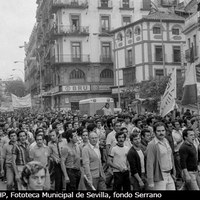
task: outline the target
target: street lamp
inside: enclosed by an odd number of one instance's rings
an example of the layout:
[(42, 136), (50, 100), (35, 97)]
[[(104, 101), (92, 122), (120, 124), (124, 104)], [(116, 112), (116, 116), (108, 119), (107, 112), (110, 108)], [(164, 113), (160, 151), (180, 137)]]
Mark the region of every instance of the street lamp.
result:
[[(151, 1), (151, 4), (155, 7), (153, 8), (157, 13), (158, 11), (160, 21), (161, 33), (162, 47), (163, 61), (163, 69), (164, 73), (163, 71), (164, 77), (166, 75), (165, 62), (165, 55), (164, 46), (163, 31), (162, 19), (161, 14), (158, 8), (155, 3)], [(151, 14), (151, 10), (150, 13), (148, 14)]]
[(14, 61), (15, 65), (17, 63), (25, 63), (22, 61)]
[[(114, 55), (114, 66), (115, 66), (117, 70), (117, 74), (118, 78), (117, 77), (118, 91), (118, 105), (119, 103), (118, 107), (120, 108), (121, 107), (121, 103), (120, 90), (120, 84), (119, 79), (120, 81), (119, 76), (119, 66), (118, 62), (119, 64), (118, 59), (118, 51), (116, 51), (116, 46), (114, 35), (115, 34), (104, 32), (103, 34), (107, 36), (112, 37), (114, 46), (114, 51), (113, 49)], [(93, 35), (98, 35), (99, 37), (99, 33), (93, 33)], [(116, 55), (115, 53), (116, 52)]]

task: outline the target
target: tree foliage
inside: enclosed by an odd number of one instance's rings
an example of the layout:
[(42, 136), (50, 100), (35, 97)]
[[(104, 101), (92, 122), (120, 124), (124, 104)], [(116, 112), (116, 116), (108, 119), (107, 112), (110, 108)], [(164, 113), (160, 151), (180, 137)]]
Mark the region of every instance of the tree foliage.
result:
[(15, 94), (17, 96), (21, 97), (25, 95), (25, 86), (23, 81), (19, 79), (15, 80), (9, 81), (6, 82), (6, 92), (9, 93)]
[[(149, 80), (134, 84), (135, 85), (131, 87), (134, 88), (139, 88), (139, 97), (143, 99), (145, 99), (146, 100), (142, 102), (143, 106), (149, 111), (157, 111), (158, 102), (161, 100), (161, 96), (164, 94), (169, 78), (169, 76), (166, 76), (159, 79), (155, 78), (153, 78)], [(179, 77), (178, 79), (177, 77), (177, 99), (181, 100), (182, 97), (183, 87), (184, 78), (183, 77)], [(131, 99), (133, 100), (135, 97), (136, 91), (133, 89), (128, 89), (123, 92), (123, 97), (130, 100)]]

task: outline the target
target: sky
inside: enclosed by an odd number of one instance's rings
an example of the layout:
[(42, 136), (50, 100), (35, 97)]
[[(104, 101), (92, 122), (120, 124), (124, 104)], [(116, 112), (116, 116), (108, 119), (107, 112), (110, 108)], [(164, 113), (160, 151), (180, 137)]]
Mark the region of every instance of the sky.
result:
[[(0, 0), (0, 20), (1, 18), (0, 25), (1, 25), (0, 32), (0, 78), (4, 80), (12, 77), (17, 78), (23, 78), (24, 68), (24, 64), (23, 62), (25, 57), (25, 53), (24, 48), (20, 48), (18, 47), (24, 45), (24, 42), (28, 42), (33, 28), (36, 21), (36, 9), (37, 7), (36, 0)], [(14, 61), (21, 61), (15, 64)], [(11, 69), (17, 69), (14, 71)]]

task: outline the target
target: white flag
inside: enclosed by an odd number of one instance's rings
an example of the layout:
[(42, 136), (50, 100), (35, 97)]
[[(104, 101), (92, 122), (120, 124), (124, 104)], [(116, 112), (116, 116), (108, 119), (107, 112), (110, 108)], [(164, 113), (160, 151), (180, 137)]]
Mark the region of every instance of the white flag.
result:
[(17, 97), (16, 95), (12, 94), (11, 93), (12, 99), (12, 104), (13, 108), (24, 108), (31, 107), (31, 95), (29, 94), (24, 97)]
[(176, 69), (174, 69), (172, 74), (171, 75), (168, 83), (164, 94), (161, 99), (160, 112), (161, 116), (163, 117), (169, 113), (169, 112), (173, 110), (176, 104), (175, 100), (176, 98)]

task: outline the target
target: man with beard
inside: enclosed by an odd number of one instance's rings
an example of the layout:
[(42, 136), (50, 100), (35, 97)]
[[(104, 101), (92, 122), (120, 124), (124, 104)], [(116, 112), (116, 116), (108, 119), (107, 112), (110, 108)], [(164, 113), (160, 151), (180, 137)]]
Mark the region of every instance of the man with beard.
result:
[(147, 177), (148, 185), (150, 190), (175, 190), (175, 184), (171, 174), (175, 175), (175, 170), (172, 150), (169, 144), (167, 139), (165, 138), (166, 132), (165, 124), (161, 122), (157, 122), (154, 126), (155, 138), (151, 141), (149, 143), (147, 147)]

